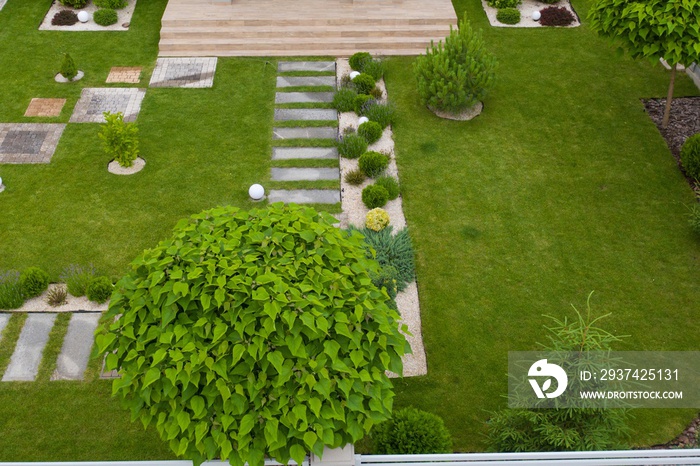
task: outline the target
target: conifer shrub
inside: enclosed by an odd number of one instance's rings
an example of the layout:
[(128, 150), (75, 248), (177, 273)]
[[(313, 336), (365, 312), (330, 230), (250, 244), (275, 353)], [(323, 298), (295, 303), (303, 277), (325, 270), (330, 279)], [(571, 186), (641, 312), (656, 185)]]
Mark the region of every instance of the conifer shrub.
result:
[(680, 155), (682, 165), (687, 175), (691, 178), (700, 180), (700, 133), (696, 133), (696, 134), (687, 138), (682, 147)]
[(93, 20), (99, 25), (105, 27), (117, 23), (118, 19), (118, 14), (114, 9), (109, 8), (99, 9), (93, 13)]
[(383, 132), (383, 128), (379, 123), (372, 121), (368, 121), (359, 125), (357, 132), (359, 135), (365, 138), (368, 144), (372, 144), (378, 141), (382, 136)]
[(409, 234), (406, 228), (400, 230), (393, 234), (393, 228), (391, 225), (379, 231), (374, 231), (368, 228), (364, 228), (359, 230), (364, 237), (367, 256), (373, 258), (384, 268), (388, 267), (392, 267), (397, 271), (394, 275), (398, 291), (404, 290), (408, 284), (415, 279), (415, 267), (414, 252)]
[(373, 60), (371, 54), (367, 52), (358, 52), (349, 57), (349, 65), (352, 69), (356, 71), (363, 72), (365, 66), (367, 62), (371, 62)]
[(362, 192), (362, 200), (364, 205), (369, 209), (373, 209), (378, 207), (382, 207), (387, 204), (388, 198), (388, 193), (385, 188), (373, 184), (364, 188)]
[(93, 3), (99, 8), (112, 9), (116, 10), (125, 8), (127, 5), (127, 0), (93, 0)]
[(689, 220), (689, 224), (691, 228), (696, 234), (700, 235), (700, 206), (695, 205), (690, 209)]
[(452, 452), (452, 438), (441, 417), (434, 414), (412, 408), (404, 408), (393, 413), (392, 419), (383, 422), (374, 427), (370, 435), (373, 446), (373, 454), (389, 455), (394, 454), (435, 454)]
[(356, 91), (360, 94), (370, 95), (371, 92), (375, 89), (376, 85), (375, 79), (369, 74), (362, 73), (355, 77), (352, 81), (353, 86)]
[(496, 62), (493, 56), (485, 49), (481, 34), (474, 31), (466, 18), (461, 21), (457, 30), (451, 28), (450, 35), (436, 45), (432, 42), (425, 55), (421, 55), (414, 63), (414, 71), (417, 79), (419, 96), (424, 104), (435, 110), (457, 113), (476, 104), (484, 98), (494, 81)]
[(359, 167), (365, 175), (371, 178), (377, 177), (383, 173), (389, 164), (389, 156), (380, 152), (372, 151), (368, 151), (361, 155), (359, 159)]
[(60, 73), (64, 78), (68, 80), (72, 80), (76, 76), (78, 72), (77, 67), (72, 57), (66, 52), (63, 57), (62, 64), (61, 63)]
[(497, 20), (504, 24), (513, 25), (519, 23), (521, 18), (521, 14), (519, 10), (515, 8), (502, 8), (497, 11)]
[(399, 197), (400, 192), (400, 188), (399, 183), (397, 179), (391, 176), (382, 176), (376, 179), (375, 184), (382, 186), (386, 189), (389, 194), (389, 200), (394, 200)]

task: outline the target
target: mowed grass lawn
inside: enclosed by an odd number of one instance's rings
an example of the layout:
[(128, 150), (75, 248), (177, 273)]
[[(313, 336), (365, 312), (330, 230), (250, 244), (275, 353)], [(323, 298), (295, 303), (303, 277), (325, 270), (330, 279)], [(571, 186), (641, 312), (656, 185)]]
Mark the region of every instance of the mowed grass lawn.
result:
[[(543, 314), (572, 317), (571, 302), (584, 311), (587, 294), (595, 289), (591, 303), (596, 314), (611, 312), (606, 329), (630, 336), (616, 350), (691, 350), (696, 348), (699, 243), (687, 227), (685, 215), (693, 197), (656, 128), (646, 116), (639, 98), (665, 96), (668, 76), (659, 66), (618, 57), (610, 46), (586, 28), (537, 30), (490, 28), (478, 0), (454, 1), (459, 17), (465, 9), (500, 62), (497, 82), (480, 117), (468, 123), (439, 120), (419, 104), (408, 58), (391, 58), (387, 78), (390, 98), (398, 107), (399, 119), (394, 131), (406, 213), (417, 251), (418, 275), (429, 376), (397, 382), (398, 406), (412, 405), (441, 415), (452, 432), (458, 452), (484, 450), (483, 431), (489, 411), (505, 407), (507, 350), (534, 350), (538, 341), (546, 342)], [(50, 166), (0, 166), (9, 189), (0, 196), (0, 269), (39, 264), (56, 275), (67, 262), (92, 263), (111, 274), (120, 275), (135, 254), (166, 236), (178, 218), (222, 202), (249, 208), (245, 188), (268, 173), (275, 70), (261, 59), (220, 59), (213, 90), (149, 89), (139, 118), (142, 152), (149, 164), (142, 173), (125, 179), (109, 176), (97, 135), (99, 125), (69, 125)], [(172, 457), (151, 429), (145, 432), (109, 396), (109, 382), (54, 383), (0, 384), (0, 461), (155, 459)], [(47, 0), (10, 0), (0, 15), (0, 47), (14, 52), (0, 54), (0, 86), (14, 91), (0, 95), (0, 121), (31, 121), (22, 117), (31, 97), (67, 97), (68, 103), (59, 121), (66, 122), (79, 94), (78, 87), (61, 87), (51, 81), (60, 61), (58, 51), (69, 50), (87, 74), (85, 86), (102, 86), (110, 66), (145, 66), (148, 78), (156, 57), (159, 20), (165, 0), (139, 2), (130, 33), (43, 33), (34, 29), (51, 3)], [(698, 410), (637, 410), (632, 443), (646, 445), (669, 440), (681, 430)], [(680, 77), (676, 95), (697, 95), (688, 78)], [(584, 18), (589, 2), (574, 0), (575, 9)]]

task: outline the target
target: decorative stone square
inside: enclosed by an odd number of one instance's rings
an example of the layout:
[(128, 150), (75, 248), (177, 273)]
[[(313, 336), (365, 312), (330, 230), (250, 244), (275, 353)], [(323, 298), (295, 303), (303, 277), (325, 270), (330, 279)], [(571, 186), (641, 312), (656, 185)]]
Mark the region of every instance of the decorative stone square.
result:
[(15, 164), (28, 163), (49, 163), (54, 153), (59, 140), (66, 125), (62, 124), (5, 123), (0, 125), (0, 163), (11, 163)]
[(137, 88), (84, 88), (69, 121), (80, 123), (103, 123), (104, 121), (103, 112), (115, 113), (120, 112), (124, 114), (124, 121), (129, 122), (135, 121), (138, 115), (146, 90)]
[(139, 83), (142, 67), (112, 67), (105, 83)]
[(2, 9), (5, 5), (7, 0), (0, 0), (0, 10), (2, 10)]
[(66, 102), (66, 99), (50, 98), (33, 98), (30, 103), (30, 104), (25, 113), (24, 116), (29, 117), (55, 117), (60, 116), (62, 109)]
[(195, 88), (208, 88), (213, 86), (213, 80), (217, 63), (217, 58), (159, 58), (150, 81), (150, 87), (172, 87)]

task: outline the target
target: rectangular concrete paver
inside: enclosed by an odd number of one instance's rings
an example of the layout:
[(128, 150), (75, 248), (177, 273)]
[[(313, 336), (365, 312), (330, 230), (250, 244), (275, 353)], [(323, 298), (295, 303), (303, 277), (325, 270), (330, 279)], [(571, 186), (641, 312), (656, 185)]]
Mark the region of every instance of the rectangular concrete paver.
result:
[(69, 121), (73, 123), (104, 123), (104, 118), (103, 113), (107, 112), (113, 113), (122, 112), (125, 122), (131, 122), (135, 121), (140, 111), (141, 104), (144, 98), (146, 90), (132, 87), (126, 87), (118, 88), (83, 88), (81, 92), (81, 96), (76, 105)]
[(274, 181), (305, 181), (328, 180), (339, 179), (339, 168), (271, 168), (271, 179)]
[(329, 148), (317, 147), (274, 147), (272, 153), (272, 160), (306, 159), (338, 159), (338, 154), (337, 149), (334, 147)]
[(280, 88), (298, 86), (330, 86), (335, 87), (336, 83), (336, 78), (333, 76), (308, 76), (300, 77), (278, 76), (276, 86)]
[(333, 92), (277, 92), (275, 98), (275, 103), (319, 103), (332, 102), (334, 94)]
[(274, 114), (274, 119), (278, 121), (301, 120), (309, 121), (312, 120), (334, 120), (338, 118), (337, 111), (332, 109), (275, 109)]
[(10, 314), (6, 313), (1, 313), (0, 316), (0, 342), (2, 339), (2, 334), (4, 329), (9, 321), (10, 317)]
[(278, 62), (278, 72), (299, 71), (315, 71), (319, 72), (326, 71), (331, 71), (335, 72), (335, 61), (294, 61), (290, 62)]
[(273, 129), (273, 139), (277, 140), (288, 139), (336, 139), (338, 135), (338, 131), (337, 128), (329, 127), (310, 127), (306, 128), (300, 127), (282, 127)]
[(65, 128), (65, 124), (14, 123), (0, 123), (0, 163), (20, 164), (25, 163), (49, 163), (55, 151), (61, 136)]
[(3, 376), (2, 381), (31, 381), (35, 380), (42, 357), (43, 351), (48, 341), (50, 332), (54, 324), (56, 317), (56, 313), (38, 313), (36, 314), (29, 314), (22, 329), (14, 351), (11, 357), (10, 362)]
[(268, 196), (268, 200), (270, 203), (279, 202), (303, 204), (306, 203), (333, 204), (340, 202), (340, 194), (339, 190), (310, 189), (310, 190), (301, 189), (299, 190), (271, 190)]
[(183, 58), (158, 58), (157, 63), (150, 80), (149, 87), (172, 87), (195, 88), (212, 88), (217, 64), (217, 57), (185, 57)]
[(106, 83), (139, 83), (142, 67), (112, 67), (110, 71), (106, 80)]
[(94, 340), (94, 332), (102, 314), (98, 312), (90, 313), (73, 313), (70, 320), (61, 351), (58, 357), (56, 369), (51, 380), (82, 380), (85, 369), (86, 370)]

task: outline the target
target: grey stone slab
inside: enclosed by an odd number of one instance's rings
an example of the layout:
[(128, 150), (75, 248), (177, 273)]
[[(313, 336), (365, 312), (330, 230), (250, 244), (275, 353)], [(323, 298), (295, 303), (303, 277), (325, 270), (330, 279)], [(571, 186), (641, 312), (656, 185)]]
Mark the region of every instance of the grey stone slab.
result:
[(10, 362), (3, 376), (2, 381), (31, 381), (35, 380), (42, 357), (43, 351), (48, 341), (50, 332), (54, 324), (56, 317), (56, 313), (39, 313), (28, 315), (17, 342), (14, 352), (11, 357)]
[(275, 98), (275, 103), (311, 103), (332, 102), (334, 94), (333, 92), (277, 92)]
[(304, 159), (338, 159), (338, 153), (335, 147), (326, 148), (318, 147), (274, 147), (272, 153), (272, 160)]
[(277, 88), (300, 86), (331, 86), (335, 87), (336, 83), (336, 80), (334, 76), (307, 76), (301, 77), (277, 76)]
[(300, 190), (271, 190), (268, 196), (268, 200), (270, 203), (279, 202), (303, 204), (308, 203), (331, 204), (340, 203), (340, 194), (339, 190), (332, 190), (314, 189), (306, 190), (302, 189)]
[(274, 181), (305, 181), (328, 180), (339, 179), (339, 168), (271, 168), (271, 179)]
[(301, 120), (309, 121), (316, 120), (334, 120), (338, 118), (337, 110), (327, 109), (275, 109), (274, 114), (274, 119), (278, 121)]
[(146, 91), (145, 89), (133, 88), (129, 87), (127, 88), (83, 88), (81, 92), (81, 96), (74, 109), (69, 121), (73, 123), (104, 123), (103, 113), (106, 112), (114, 113), (121, 112), (125, 122), (131, 122), (135, 121), (140, 111), (141, 104), (144, 98)]
[(52, 380), (82, 380), (85, 371), (87, 367), (94, 339), (94, 333), (102, 314), (98, 312), (90, 313), (73, 313), (70, 320), (61, 351), (58, 357), (57, 362), (56, 370), (52, 377)]
[(288, 139), (336, 139), (338, 135), (338, 131), (337, 128), (331, 127), (310, 127), (306, 128), (300, 127), (273, 128), (273, 139), (277, 140)]
[(1, 313), (3, 314), (0, 314), (0, 342), (2, 339), (2, 333), (4, 329), (8, 323), (10, 319), (10, 314), (5, 313)]
[(217, 57), (185, 57), (183, 58), (158, 58), (156, 66), (150, 80), (149, 87), (155, 87), (207, 88), (212, 88), (217, 64)]
[(331, 71), (335, 72), (335, 61), (295, 61), (291, 62), (278, 62), (278, 72), (299, 71), (315, 71), (319, 72), (326, 71)]

